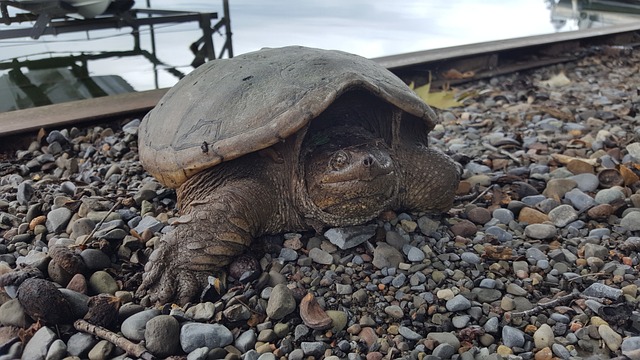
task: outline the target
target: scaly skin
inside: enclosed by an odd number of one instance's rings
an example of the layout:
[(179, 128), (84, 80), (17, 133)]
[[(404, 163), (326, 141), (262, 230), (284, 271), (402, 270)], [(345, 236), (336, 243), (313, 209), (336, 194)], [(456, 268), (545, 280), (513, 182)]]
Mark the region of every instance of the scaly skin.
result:
[[(290, 145), (274, 146), (275, 156), (248, 155), (197, 174), (178, 189), (178, 202), (186, 221), (177, 225), (174, 231), (164, 236), (151, 256), (137, 296), (149, 293), (151, 302), (177, 302), (182, 304), (197, 298), (207, 283), (207, 277), (248, 249), (253, 239), (262, 235), (324, 227), (352, 225), (368, 221), (386, 209), (401, 209), (423, 211), (441, 211), (450, 208), (459, 177), (459, 172), (454, 162), (444, 155), (421, 144), (411, 141), (391, 146), (364, 129), (334, 127), (328, 129), (311, 145), (303, 145), (298, 159)], [(324, 138), (330, 140), (325, 144), (316, 142)]]

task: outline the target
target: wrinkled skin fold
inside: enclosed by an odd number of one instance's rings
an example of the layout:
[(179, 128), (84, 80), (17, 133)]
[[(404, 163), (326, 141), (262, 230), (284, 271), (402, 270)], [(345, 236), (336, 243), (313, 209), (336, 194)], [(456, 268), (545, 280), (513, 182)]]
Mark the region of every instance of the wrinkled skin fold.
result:
[(427, 147), (427, 131), (418, 120), (409, 118), (393, 106), (375, 101), (373, 96), (356, 92), (341, 98), (301, 133), (262, 152), (249, 154), (198, 173), (177, 189), (179, 207), (189, 220), (177, 225), (174, 230), (162, 238), (147, 263), (138, 296), (149, 294), (152, 302), (164, 303), (175, 302), (183, 304), (199, 297), (207, 282), (207, 277), (250, 248), (252, 240), (262, 235), (359, 224), (371, 220), (388, 209), (433, 212), (445, 211), (451, 207), (459, 179), (459, 169), (448, 156)]

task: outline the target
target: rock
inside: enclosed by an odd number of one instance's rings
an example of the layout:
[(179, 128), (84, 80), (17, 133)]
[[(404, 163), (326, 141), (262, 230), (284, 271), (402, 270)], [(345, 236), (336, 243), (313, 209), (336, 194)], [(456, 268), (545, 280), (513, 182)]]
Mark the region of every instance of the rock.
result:
[(218, 324), (187, 323), (182, 326), (180, 333), (180, 343), (183, 350), (188, 353), (198, 348), (205, 347), (210, 349), (224, 347), (232, 343), (233, 341), (233, 335), (229, 329), (222, 325)]
[(462, 220), (457, 223), (453, 225), (450, 229), (455, 235), (463, 237), (470, 237), (474, 235), (477, 231), (477, 226), (473, 223), (470, 221), (466, 220)]
[(61, 207), (56, 209), (52, 210), (47, 214), (46, 227), (48, 232), (56, 234), (62, 232), (66, 227), (72, 216), (72, 211), (65, 207)]
[(601, 283), (593, 283), (581, 293), (583, 294), (581, 295), (596, 298), (606, 298), (616, 300), (622, 295), (622, 290), (618, 289), (605, 285)]
[(361, 226), (355, 226), (340, 228), (333, 228), (326, 231), (324, 235), (331, 243), (343, 250), (353, 248), (363, 243), (373, 237), (375, 234), (377, 227), (376, 225), (365, 225)]
[(456, 351), (454, 347), (452, 345), (445, 343), (441, 344), (440, 344), (433, 349), (432, 355), (436, 357), (438, 359), (449, 359), (454, 355)]
[(248, 329), (239, 335), (235, 341), (234, 346), (243, 353), (245, 353), (250, 350), (253, 349), (256, 343), (257, 339), (255, 331), (252, 329)]
[(498, 220), (501, 224), (508, 224), (515, 219), (514, 215), (510, 210), (502, 208), (498, 208), (494, 210), (492, 214), (493, 218)]
[[(579, 211), (583, 211), (595, 205), (595, 201), (592, 197), (587, 194), (576, 188), (570, 191), (565, 194), (565, 198), (570, 202), (573, 207)], [(555, 225), (555, 220), (552, 220), (554, 223)], [(556, 226), (560, 226), (557, 223)], [(576, 216), (577, 219), (577, 213)]]
[(212, 319), (215, 314), (215, 305), (211, 302), (206, 302), (202, 303), (199, 303), (191, 307), (186, 310), (185, 315), (191, 319), (197, 321), (205, 322)]
[(301, 342), (300, 347), (305, 355), (308, 356), (313, 356), (316, 358), (321, 358), (325, 351), (326, 347), (325, 343), (317, 341), (318, 342)]
[(620, 347), (622, 343), (622, 336), (620, 335), (608, 326), (609, 325), (602, 325), (598, 326), (598, 332), (604, 342), (607, 346), (612, 352), (616, 352)]
[(66, 356), (67, 352), (67, 347), (64, 341), (57, 339), (51, 343), (48, 350), (46, 355), (45, 360), (62, 360)]
[(391, 305), (386, 307), (385, 306), (384, 312), (388, 315), (395, 319), (401, 319), (404, 317), (404, 313), (402, 309), (399, 306), (395, 305)]
[(79, 332), (72, 335), (67, 342), (67, 351), (69, 355), (76, 356), (82, 358), (86, 357), (91, 349), (97, 344), (98, 340), (96, 339), (90, 334)]
[(54, 341), (57, 337), (55, 332), (48, 327), (44, 326), (38, 330), (28, 342), (25, 347), (22, 353), (22, 359), (39, 360), (44, 360), (47, 354), (48, 348)]
[(452, 312), (463, 311), (469, 309), (471, 306), (471, 302), (466, 298), (462, 295), (456, 295), (456, 296), (446, 302), (446, 306), (447, 310)]
[(589, 243), (585, 243), (584, 247), (583, 248), (584, 252), (584, 256), (585, 258), (596, 257), (600, 259), (604, 260), (608, 257), (609, 253), (609, 251), (605, 246)]
[(156, 356), (164, 358), (178, 353), (180, 349), (180, 324), (173, 316), (167, 315), (159, 315), (147, 320), (144, 331), (144, 337), (147, 349)]
[(640, 230), (640, 211), (632, 211), (622, 218), (620, 222), (620, 225), (630, 231), (636, 231)]
[(26, 328), (30, 326), (32, 322), (31, 318), (27, 315), (23, 308), (18, 299), (12, 299), (7, 301), (0, 306), (0, 324), (6, 326), (15, 326), (21, 328)]
[(548, 215), (541, 212), (535, 209), (528, 207), (524, 207), (520, 212), (518, 216), (518, 221), (522, 223), (531, 224), (539, 224), (549, 220)]
[(621, 348), (622, 354), (626, 356), (632, 360), (640, 360), (640, 336), (633, 336), (631, 337), (626, 337), (622, 343)]
[(141, 220), (138, 224), (133, 230), (139, 234), (141, 234), (145, 231), (149, 231), (153, 233), (160, 231), (165, 225), (159, 221), (154, 217), (146, 215), (148, 216), (143, 216)]
[(624, 193), (618, 188), (614, 187), (615, 188), (604, 189), (600, 190), (595, 196), (595, 202), (598, 204), (611, 204), (617, 201), (621, 201), (625, 199)]
[(294, 311), (296, 307), (296, 302), (290, 289), (285, 284), (278, 284), (273, 289), (269, 298), (266, 310), (267, 315), (272, 319), (279, 320), (283, 318)]
[(532, 224), (526, 226), (524, 231), (525, 235), (531, 238), (536, 239), (549, 239), (555, 237), (557, 233), (556, 226), (549, 224)]
[(467, 216), (469, 220), (476, 224), (483, 225), (490, 221), (492, 217), (492, 215), (490, 211), (485, 208), (479, 207), (475, 207), (468, 211)]
[(88, 270), (102, 270), (111, 266), (111, 261), (108, 255), (102, 251), (97, 249), (87, 248), (80, 253), (80, 256), (83, 260)]
[(535, 332), (533, 336), (534, 342), (536, 348), (541, 349), (546, 347), (550, 347), (555, 343), (554, 336), (555, 336), (551, 327), (547, 324), (542, 324)]
[(546, 188), (544, 189), (543, 194), (545, 197), (554, 199), (558, 200), (563, 198), (565, 194), (577, 186), (576, 180), (568, 179), (551, 179), (547, 184)]
[(571, 205), (560, 205), (549, 212), (548, 216), (551, 222), (557, 227), (564, 227), (570, 223), (578, 219), (578, 214)]
[(391, 246), (383, 242), (379, 242), (374, 250), (374, 255), (372, 264), (378, 269), (389, 268), (398, 268), (399, 263), (403, 261), (403, 256), (398, 250)]
[(592, 219), (599, 221), (605, 221), (612, 215), (614, 211), (613, 207), (609, 204), (600, 204), (591, 208), (587, 211), (587, 215)]
[(432, 332), (427, 335), (426, 339), (435, 341), (441, 344), (445, 343), (450, 345), (454, 347), (457, 352), (461, 345), (460, 341), (454, 333), (444, 332)]
[(115, 346), (111, 343), (105, 340), (100, 340), (97, 344), (96, 343), (90, 351), (89, 350), (88, 356), (89, 360), (106, 360), (110, 358), (109, 356), (112, 352)]
[(89, 279), (88, 285), (92, 292), (96, 294), (105, 293), (113, 295), (119, 288), (117, 283), (110, 274), (104, 271), (95, 271)]
[(328, 310), (326, 311), (327, 315), (332, 319), (332, 324), (331, 331), (336, 334), (341, 331), (345, 328), (348, 320), (347, 314), (345, 312), (336, 310)]
[(319, 248), (312, 248), (309, 252), (309, 256), (314, 262), (325, 265), (331, 265), (333, 262), (333, 256), (327, 252)]
[(404, 338), (408, 340), (415, 341), (419, 340), (423, 338), (423, 336), (405, 326), (400, 326), (398, 330), (399, 330), (399, 334), (403, 336)]
[(502, 332), (502, 341), (504, 345), (510, 348), (518, 347), (522, 348), (525, 343), (524, 333), (520, 330), (516, 328), (509, 326), (504, 326)]
[(35, 320), (39, 319), (49, 324), (63, 324), (72, 322), (74, 319), (71, 305), (54, 284), (47, 280), (35, 278), (29, 278), (22, 283), (18, 289), (18, 293), (17, 297), (25, 313)]
[(156, 316), (160, 315), (160, 311), (156, 309), (149, 309), (134, 314), (124, 320), (121, 325), (121, 331), (125, 337), (131, 340), (135, 341), (139, 341), (144, 340), (147, 322)]

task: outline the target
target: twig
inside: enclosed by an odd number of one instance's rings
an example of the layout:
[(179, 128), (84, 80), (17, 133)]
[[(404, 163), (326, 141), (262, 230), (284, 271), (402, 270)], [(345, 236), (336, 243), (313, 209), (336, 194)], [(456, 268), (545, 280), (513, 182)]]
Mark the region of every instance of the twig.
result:
[(479, 200), (482, 197), (487, 194), (490, 190), (494, 188), (495, 184), (493, 184), (488, 187), (473, 200), (468, 204), (472, 204)]
[(522, 161), (516, 157), (514, 155), (503, 149), (500, 149), (485, 142), (481, 144), (488, 149), (492, 151), (498, 152), (508, 157), (518, 164), (522, 164)]
[(517, 312), (510, 312), (511, 317), (520, 317), (532, 315), (547, 308), (549, 308), (565, 302), (570, 301), (574, 299), (580, 295), (580, 292), (577, 291), (572, 293), (555, 299), (546, 303), (540, 304), (533, 308), (528, 310)]
[(128, 355), (145, 360), (155, 360), (155, 358), (145, 347), (140, 344), (133, 343), (124, 337), (99, 326), (90, 323), (84, 320), (80, 319), (74, 322), (74, 326), (77, 330), (91, 334), (106, 340), (124, 350)]
[(110, 214), (114, 211), (116, 207), (120, 205), (122, 199), (118, 199), (109, 211), (104, 216), (101, 220), (94, 228), (91, 232), (84, 240), (82, 243), (83, 246), (88, 240), (92, 239), (95, 233), (106, 220)]
[(607, 275), (607, 273), (603, 272), (600, 272), (596, 273), (591, 273), (577, 276), (572, 278), (568, 280), (570, 282), (587, 277), (592, 276), (596, 276)]

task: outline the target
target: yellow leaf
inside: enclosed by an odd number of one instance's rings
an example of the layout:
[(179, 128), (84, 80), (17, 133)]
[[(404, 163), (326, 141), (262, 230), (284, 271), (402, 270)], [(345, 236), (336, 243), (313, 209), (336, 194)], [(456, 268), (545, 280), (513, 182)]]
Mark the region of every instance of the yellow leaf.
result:
[(561, 72), (558, 74), (553, 76), (549, 79), (544, 81), (540, 81), (540, 83), (539, 83), (542, 87), (553, 88), (563, 87), (568, 85), (572, 82), (571, 81), (564, 73), (565, 72)]
[[(438, 92), (430, 92), (431, 80), (431, 76), (429, 76), (429, 82), (422, 86), (415, 88), (413, 87), (415, 86), (413, 82), (409, 85), (411, 89), (430, 106), (434, 107), (438, 109), (442, 110), (454, 107), (462, 106), (464, 104), (457, 99), (454, 92), (449, 90), (442, 91)], [(465, 94), (464, 93), (465, 97), (469, 97), (469, 94)]]

